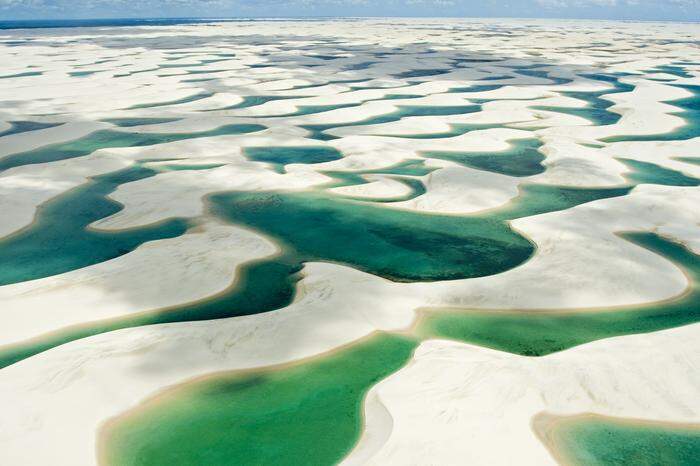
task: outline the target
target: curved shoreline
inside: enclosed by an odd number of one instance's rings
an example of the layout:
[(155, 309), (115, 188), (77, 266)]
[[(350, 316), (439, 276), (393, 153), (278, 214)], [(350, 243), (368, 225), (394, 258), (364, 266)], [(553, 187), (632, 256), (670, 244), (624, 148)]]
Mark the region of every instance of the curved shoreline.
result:
[[(265, 374), (274, 374), (278, 378), (286, 372), (306, 371), (304, 378), (305, 384), (317, 377), (312, 373), (314, 365), (328, 366), (325, 371), (338, 371), (337, 366), (343, 367), (344, 359), (351, 358), (353, 353), (362, 352), (364, 357), (346, 368), (351, 372), (336, 377), (347, 377), (343, 391), (353, 393), (353, 400), (348, 407), (355, 412), (351, 414), (356, 417), (355, 427), (351, 430), (354, 434), (353, 438), (343, 438), (344, 447), (339, 448), (334, 445), (330, 448), (338, 451), (331, 456), (336, 461), (342, 460), (357, 442), (361, 433), (359, 427), (363, 425), (364, 409), (367, 393), (375, 380), (377, 376), (384, 378), (394, 370), (386, 365), (383, 360), (391, 357), (386, 354), (387, 349), (393, 349), (397, 354), (394, 362), (400, 365), (411, 357), (415, 344), (404, 338), (390, 335), (375, 331), (357, 341), (337, 347), (323, 354), (284, 364), (240, 371), (225, 372), (196, 377), (184, 383), (162, 390), (128, 411), (103, 423), (98, 439), (98, 463), (105, 465), (114, 463), (109, 459), (117, 454), (121, 454), (120, 450), (107, 452), (114, 447), (115, 437), (124, 436), (131, 437), (133, 429), (129, 427), (120, 429), (120, 424), (129, 424), (130, 418), (138, 418), (143, 415), (153, 420), (153, 409), (158, 410), (158, 404), (179, 404), (178, 397), (195, 387), (216, 384), (223, 380), (225, 384), (237, 383), (244, 391), (255, 391), (259, 383), (265, 384)], [(298, 464), (301, 458), (296, 455), (303, 454), (303, 461), (315, 464), (318, 460), (311, 460), (322, 448), (319, 444), (328, 442), (329, 437), (335, 438), (332, 432), (339, 429), (345, 421), (344, 416), (332, 416), (328, 418), (329, 413), (324, 412), (317, 421), (328, 426), (322, 429), (323, 437), (313, 436), (308, 439), (316, 444), (312, 452), (296, 444), (297, 440), (288, 441), (283, 438), (275, 438), (279, 443), (288, 444), (293, 453), (275, 453), (276, 464)], [(324, 405), (326, 410), (335, 408), (331, 406), (326, 406), (323, 397), (335, 398), (337, 390), (325, 388), (322, 393), (296, 401), (300, 390), (303, 395), (304, 388), (297, 383), (297, 388), (292, 389), (291, 400), (287, 401), (281, 393), (275, 395), (284, 399), (281, 403), (288, 403), (292, 406), (287, 409), (276, 407), (274, 419), (269, 420), (276, 425), (279, 419), (288, 409), (293, 408), (295, 420), (289, 421), (302, 423), (303, 427), (291, 431), (315, 431), (320, 428), (300, 420), (306, 418), (295, 411), (300, 404), (310, 403), (307, 413), (322, 410), (312, 407), (314, 403)], [(255, 457), (267, 457), (258, 448), (250, 449), (235, 450), (242, 458), (235, 459), (242, 464), (257, 463)], [(268, 436), (258, 437), (260, 433), (254, 423), (251, 434), (259, 442), (271, 441)], [(379, 352), (375, 350), (367, 351), (366, 347), (386, 345), (393, 340), (396, 347), (384, 348)], [(380, 358), (380, 367), (367, 366), (371, 357)], [(122, 455), (116, 464), (131, 464), (127, 458)], [(235, 453), (225, 453), (226, 462), (236, 458)], [(138, 447), (133, 440), (129, 440), (130, 451)], [(365, 371), (378, 371), (377, 375), (370, 376), (364, 375)], [(350, 388), (351, 383), (358, 384), (357, 380), (361, 380), (361, 386), (357, 388)], [(167, 461), (162, 454), (158, 454), (159, 461)], [(152, 452), (153, 444), (149, 442), (148, 449)], [(178, 458), (182, 459), (184, 453), (179, 453)], [(165, 445), (160, 446), (166, 448), (163, 453), (170, 449)], [(239, 382), (251, 378), (251, 382)], [(228, 414), (224, 414), (224, 419), (228, 418)], [(220, 406), (220, 402), (216, 402), (216, 406)], [(313, 389), (314, 394), (319, 389)], [(199, 452), (201, 447), (194, 450)], [(288, 376), (281, 376), (283, 380)], [(244, 426), (244, 430), (251, 429)], [(209, 389), (204, 389), (203, 394)]]
[[(149, 316), (168, 315), (168, 313), (163, 314), (164, 309), (160, 309), (153, 311), (148, 311), (137, 314), (145, 317)], [(208, 303), (214, 305), (217, 301), (216, 297), (211, 297), (207, 298), (203, 298), (201, 302), (204, 303)], [(188, 309), (192, 303), (187, 303), (182, 305), (171, 306), (170, 309)], [(234, 289), (229, 286), (225, 290), (221, 292), (216, 294), (215, 296), (226, 296), (229, 294), (225, 291)], [(128, 322), (134, 318), (131, 316), (124, 320), (124, 322)], [(678, 300), (679, 296), (674, 297), (669, 299), (673, 301)], [(632, 308), (639, 308), (639, 305), (633, 305)], [(654, 305), (659, 303), (646, 303), (649, 305)], [(172, 316), (165, 320), (167, 321), (171, 321)], [(530, 239), (528, 240), (534, 245), (535, 243)], [(261, 263), (267, 263), (264, 259)], [(623, 311), (617, 310), (615, 311), (619, 313)], [(127, 324), (126, 326), (131, 327), (132, 325)], [(110, 325), (108, 329), (113, 329)], [(233, 297), (237, 293), (233, 293)], [(259, 308), (256, 312), (260, 312)], [(119, 326), (118, 329), (123, 327)], [(193, 303), (197, 305), (197, 302)], [(420, 308), (420, 305), (416, 306)], [(573, 311), (571, 311), (577, 313), (579, 312)], [(123, 320), (122, 318), (117, 320)], [(267, 236), (266, 234), (262, 236)], [(270, 308), (266, 310), (271, 310)], [(152, 323), (157, 323), (156, 321)], [(425, 301), (422, 302), (425, 303)], [(160, 320), (157, 321), (160, 322)]]
[[(700, 150), (700, 138), (682, 139), (696, 115), (679, 113), (674, 101), (693, 112), (699, 79), (700, 51), (688, 41), (697, 28), (690, 25), (518, 20), (371, 19), (356, 21), (265, 21), (119, 30), (105, 29), (9, 32), (0, 47), (3, 77), (0, 93), (0, 134), (22, 120), (64, 125), (0, 138), (0, 155), (45, 148), (99, 130), (139, 134), (137, 143), (194, 134), (215, 136), (128, 148), (129, 142), (107, 138), (115, 147), (61, 162), (26, 165), (0, 174), (0, 209), (7, 219), (0, 234), (29, 224), (60, 236), (29, 264), (48, 267), (63, 243), (83, 235), (122, 238), (174, 218), (188, 219), (184, 235), (146, 242), (124, 255), (65, 273), (0, 287), (0, 341), (27, 343), (36, 354), (0, 370), (0, 463), (93, 465), (103, 422), (146, 412), (153, 400), (185, 401), (186, 411), (165, 409), (139, 440), (186, 449), (206, 436), (253, 450), (269, 439), (267, 455), (297, 441), (302, 461), (341, 424), (349, 426), (336, 446), (361, 441), (345, 459), (372, 464), (548, 464), (554, 460), (529, 427), (534, 414), (598, 412), (608, 415), (700, 422), (693, 355), (697, 352), (697, 269), (685, 270), (700, 255), (699, 168), (681, 159)], [(145, 160), (178, 160), (179, 167), (145, 163), (159, 176), (120, 185), (104, 202), (122, 209), (71, 231), (62, 230), (69, 216), (41, 224), (42, 206), (93, 177)], [(333, 357), (355, 351), (379, 334), (402, 349), (391, 363), (367, 356), (343, 367)], [(340, 400), (368, 366), (387, 377), (365, 379), (353, 402), (312, 409), (320, 398)], [(420, 155), (430, 151), (482, 154), (476, 170)], [(530, 138), (542, 148), (516, 160), (494, 158), (513, 151), (516, 138)], [(230, 124), (262, 124), (269, 129), (249, 135), (217, 136), (216, 130)], [(239, 407), (252, 419), (254, 441), (235, 442)], [(245, 156), (249, 147), (284, 148), (256, 163)], [(615, 232), (632, 231), (662, 248), (640, 248)], [(436, 315), (445, 318), (450, 331), (420, 332)], [(213, 402), (211, 411), (186, 402), (191, 392)], [(333, 161), (292, 151), (310, 145)], [(418, 337), (455, 336), (482, 346), (441, 339), (418, 341)], [(104, 251), (87, 242), (70, 257)], [(284, 403), (305, 390), (311, 403)], [(195, 423), (220, 415), (229, 424)], [(327, 384), (303, 371), (314, 366)], [(97, 212), (82, 201), (74, 209)], [(216, 389), (191, 391), (199, 383)], [(15, 262), (4, 260), (8, 276)]]
[[(572, 451), (566, 451), (572, 447), (566, 445), (565, 435), (562, 431), (577, 424), (582, 424), (594, 422), (600, 422), (623, 427), (644, 428), (654, 429), (665, 434), (670, 434), (674, 432), (693, 433), (697, 439), (695, 443), (700, 443), (700, 423), (680, 423), (648, 419), (624, 418), (602, 415), (594, 413), (584, 413), (575, 415), (559, 416), (544, 412), (533, 417), (532, 424), (533, 430), (559, 464), (572, 466), (581, 463), (573, 461)], [(690, 465), (693, 458), (688, 458)], [(573, 439), (569, 438), (569, 443)]]

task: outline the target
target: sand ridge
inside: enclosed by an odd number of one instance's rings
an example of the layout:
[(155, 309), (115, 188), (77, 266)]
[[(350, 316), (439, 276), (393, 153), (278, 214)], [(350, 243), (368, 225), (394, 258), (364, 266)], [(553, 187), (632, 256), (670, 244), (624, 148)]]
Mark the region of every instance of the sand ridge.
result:
[[(14, 166), (0, 173), (0, 243), (31, 226), (46, 204), (102, 175), (138, 165), (155, 170), (154, 176), (121, 182), (107, 195), (120, 209), (88, 225), (91, 230), (112, 233), (156, 225), (173, 218), (187, 218), (192, 224), (181, 236), (148, 242), (114, 259), (45, 278), (0, 286), (0, 349), (77, 326), (139, 315), (210, 298), (237, 284), (243, 267), (285, 252), (268, 234), (224, 222), (212, 213), (211, 196), (218, 192), (312, 193), (381, 207), (380, 212), (477, 216), (518, 206), (529, 186), (593, 189), (631, 187), (630, 193), (509, 221), (510, 228), (533, 243), (533, 257), (511, 270), (484, 277), (416, 283), (395, 282), (341, 264), (319, 260), (304, 263), (291, 304), (270, 312), (209, 321), (179, 322), (121, 329), (69, 342), (0, 369), (2, 463), (95, 465), (95, 441), (103, 423), (164, 389), (211, 373), (266, 367), (314, 357), (363, 339), (377, 330), (400, 332), (410, 328), (420, 307), (575, 311), (647, 304), (680, 296), (689, 286), (688, 277), (670, 261), (619, 236), (626, 231), (654, 232), (700, 253), (699, 166), (682, 158), (698, 157), (700, 142), (692, 115), (673, 103), (698, 96), (692, 88), (700, 83), (700, 53), (687, 38), (699, 34), (694, 24), (528, 20), (366, 19), (361, 26), (348, 21), (265, 21), (160, 27), (3, 31), (2, 39), (28, 39), (22, 46), (0, 45), (0, 133), (20, 120), (61, 125), (0, 136), (0, 165), (18, 153), (57, 152), (54, 145), (79, 144), (79, 153)], [(479, 463), (494, 464), (527, 458), (532, 465), (554, 462), (531, 428), (531, 419), (542, 411), (568, 416), (583, 412), (678, 422), (697, 422), (695, 367), (684, 355), (697, 351), (697, 324), (650, 334), (609, 338), (540, 358), (529, 358), (460, 343), (425, 340), (407, 366), (372, 389), (365, 402), (367, 431), (346, 464)], [(517, 177), (429, 156), (431, 151), (489, 154), (495, 162), (523, 139), (537, 139), (542, 171)], [(335, 149), (343, 157), (313, 164), (300, 159), (282, 165), (253, 160), (245, 150), (263, 147)], [(653, 182), (633, 183), (635, 171), (626, 159), (674, 172)], [(396, 175), (391, 168), (417, 160), (426, 171)], [(338, 187), (330, 173), (354, 174), (362, 181)], [(662, 388), (654, 378), (661, 370), (668, 376)], [(421, 184), (415, 197), (404, 179)], [(613, 123), (597, 125), (585, 111)], [(657, 134), (681, 134), (675, 139), (653, 140)], [(590, 96), (601, 92), (607, 107)], [(613, 142), (616, 135), (640, 140)]]

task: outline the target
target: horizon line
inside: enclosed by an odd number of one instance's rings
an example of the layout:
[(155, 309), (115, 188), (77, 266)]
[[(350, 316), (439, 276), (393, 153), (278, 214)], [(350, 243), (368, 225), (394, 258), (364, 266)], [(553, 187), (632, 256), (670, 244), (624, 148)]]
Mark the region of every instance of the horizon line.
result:
[(252, 15), (248, 16), (123, 16), (68, 17), (54, 18), (49, 17), (35, 18), (18, 18), (0, 19), (0, 24), (5, 23), (55, 21), (60, 22), (77, 21), (101, 21), (132, 20), (153, 21), (174, 20), (211, 21), (280, 20), (321, 20), (344, 19), (496, 19), (504, 19), (511, 20), (515, 19), (530, 20), (566, 20), (589, 21), (630, 22), (642, 22), (646, 23), (661, 22), (666, 22), (696, 24), (700, 23), (700, 19), (657, 19), (623, 18), (614, 18), (534, 16), (530, 17), (522, 16), (462, 16), (458, 15), (446, 16), (401, 15), (397, 16), (357, 15), (317, 15), (283, 16)]

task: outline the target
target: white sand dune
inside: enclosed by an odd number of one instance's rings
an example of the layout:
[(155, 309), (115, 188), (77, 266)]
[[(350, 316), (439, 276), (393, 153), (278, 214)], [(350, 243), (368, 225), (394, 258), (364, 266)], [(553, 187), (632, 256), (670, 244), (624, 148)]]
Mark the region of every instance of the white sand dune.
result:
[(700, 396), (700, 387), (697, 383), (697, 363), (687, 356), (699, 352), (700, 324), (667, 331), (607, 339), (539, 358), (524, 357), (455, 342), (432, 340), (422, 343), (407, 366), (375, 386), (369, 394), (365, 408), (367, 432), (356, 448), (342, 464), (441, 464), (510, 465), (515, 463), (532, 465), (557, 464), (533, 429), (533, 419), (537, 414), (570, 415), (589, 413), (646, 420), (697, 423), (700, 417), (697, 401)]
[[(695, 24), (570, 21), (558, 20), (368, 19), (360, 21), (262, 21), (156, 27), (1, 31), (0, 50), (0, 132), (12, 131), (16, 122), (63, 123), (59, 126), (0, 136), (0, 158), (54, 144), (78, 140), (104, 128), (124, 133), (124, 145), (65, 160), (14, 167), (0, 174), (0, 239), (29, 226), (44, 204), (99, 175), (142, 163), (158, 172), (155, 176), (119, 185), (108, 197), (122, 204), (123, 209), (88, 226), (99, 231), (141, 227), (176, 217), (188, 217), (198, 224), (179, 237), (150, 242), (112, 260), (49, 277), (0, 287), (0, 349), (77, 326), (129, 318), (210, 297), (237, 283), (242, 265), (278, 254), (281, 246), (261, 233), (222, 223), (208, 212), (207, 196), (221, 191), (316, 191), (324, 195), (386, 201), (411, 193), (400, 177), (422, 182), (426, 192), (407, 201), (375, 203), (378, 212), (396, 209), (424, 214), (471, 215), (510, 205), (528, 183), (584, 188), (627, 187), (630, 169), (621, 158), (647, 162), (700, 179), (700, 166), (680, 159), (700, 155), (700, 137), (671, 141), (603, 142), (610, 136), (670, 133), (688, 122), (671, 101), (693, 95), (677, 84), (700, 85), (700, 51), (691, 39), (699, 34)], [(700, 188), (641, 184), (626, 195), (511, 221), (510, 226), (536, 244), (535, 255), (517, 267), (492, 276), (425, 283), (398, 283), (338, 263), (305, 262), (292, 304), (276, 311), (233, 318), (129, 328), (68, 342), (0, 370), (0, 465), (96, 464), (95, 441), (102, 424), (168, 387), (214, 372), (263, 367), (317, 356), (379, 331), (402, 331), (412, 326), (416, 310), (424, 306), (524, 310), (607, 308), (645, 304), (679, 296), (689, 287), (688, 278), (673, 263), (616, 235), (628, 231), (656, 232), (700, 254)], [(651, 334), (610, 338), (540, 358), (528, 358), (458, 343), (432, 340), (422, 343), (409, 365), (370, 390), (365, 405), (368, 426), (346, 464), (548, 464), (554, 461), (532, 430), (532, 418), (542, 412), (565, 416), (585, 412), (677, 422), (698, 422), (697, 364), (687, 356), (697, 352), (698, 324)], [(430, 158), (430, 151), (506, 153), (516, 139), (536, 139), (542, 143), (543, 173), (515, 177)], [(284, 169), (245, 156), (252, 147), (322, 147), (338, 150), (343, 158), (321, 163), (291, 163)], [(585, 118), (538, 106), (585, 109), (591, 103), (566, 92), (612, 91), (614, 78), (634, 89), (602, 96), (620, 121), (600, 126)], [(381, 118), (407, 107), (473, 107), (470, 113)], [(144, 135), (193, 133), (188, 139), (129, 148), (128, 133)], [(331, 188), (327, 171), (362, 172), (367, 183)], [(422, 175), (376, 173), (416, 159), (433, 171)], [(205, 132), (236, 124), (265, 126), (260, 132), (212, 136)], [(119, 127), (108, 119), (134, 119), (133, 126)], [(168, 165), (209, 165), (176, 171)], [(328, 127), (321, 136), (308, 125)]]
[(107, 123), (93, 122), (70, 122), (60, 126), (39, 130), (38, 131), (37, 137), (28, 138), (21, 133), (5, 136), (0, 147), (0, 160), (5, 157), (13, 154), (33, 150), (43, 146), (71, 141), (87, 135), (97, 130), (109, 127)]
[(0, 237), (6, 236), (30, 224), (34, 219), (37, 206), (73, 188), (86, 183), (87, 177), (94, 176), (123, 168), (129, 163), (113, 158), (108, 160), (93, 158), (79, 161), (73, 160), (68, 160), (31, 166), (16, 167), (0, 174), (0, 210), (3, 214), (3, 221), (0, 225)]
[[(244, 263), (272, 255), (276, 250), (274, 245), (260, 236), (237, 227), (208, 222), (196, 227), (194, 231), (179, 237), (150, 242), (123, 256), (85, 268), (46, 278), (0, 287), (0, 299), (3, 303), (0, 318), (4, 323), (0, 332), (0, 347), (32, 338), (36, 335), (86, 323), (120, 317), (206, 298), (236, 284), (237, 270)], [(46, 311), (50, 302), (50, 312)]]
[[(615, 237), (601, 227), (585, 236), (567, 235), (546, 226), (580, 215), (590, 224), (602, 223), (594, 215), (622, 216), (612, 208), (602, 209), (600, 203), (641, 203), (648, 218), (642, 221), (631, 215), (613, 225), (622, 229), (638, 228), (651, 229), (657, 224), (673, 223), (674, 219), (654, 218), (672, 209), (659, 207), (674, 189), (648, 189), (617, 200), (600, 201), (559, 213), (537, 216), (519, 226), (542, 245), (536, 258), (509, 272), (479, 279), (427, 284), (397, 284), (350, 268), (326, 263), (307, 263), (294, 304), (270, 313), (214, 321), (157, 325), (116, 331), (66, 344), (0, 370), (2, 397), (4, 455), (10, 462), (22, 457), (25, 464), (41, 464), (49, 460), (93, 465), (95, 435), (102, 422), (136, 405), (139, 401), (164, 388), (210, 372), (268, 366), (312, 356), (352, 342), (376, 330), (400, 330), (412, 324), (415, 309), (426, 304), (515, 307), (543, 307), (621, 305), (666, 298), (682, 292), (687, 285), (685, 276), (672, 264), (647, 251)], [(514, 366), (535, 364), (528, 359), (507, 355), (495, 357), (515, 361)], [(45, 447), (27, 459), (28, 447), (41, 439)], [(625, 262), (623, 267), (598, 268), (599, 263), (614, 260)], [(496, 382), (506, 393), (512, 382), (496, 378)], [(656, 398), (646, 398), (640, 393), (640, 403), (655, 403)], [(672, 340), (662, 346), (669, 349), (684, 339)], [(77, 414), (72, 400), (81, 400), (82, 409)], [(675, 353), (669, 350), (663, 353), (673, 360)], [(679, 206), (676, 217), (687, 213)], [(534, 434), (529, 433), (529, 446), (533, 445)], [(485, 350), (474, 350), (478, 353), (496, 354)], [(68, 415), (72, 423), (64, 425)], [(544, 449), (538, 445), (532, 453)], [(81, 315), (76, 308), (71, 315)]]
[(365, 175), (368, 183), (364, 184), (339, 187), (328, 190), (334, 193), (357, 198), (382, 199), (391, 199), (405, 196), (411, 193), (411, 189), (405, 184), (395, 179), (380, 175)]

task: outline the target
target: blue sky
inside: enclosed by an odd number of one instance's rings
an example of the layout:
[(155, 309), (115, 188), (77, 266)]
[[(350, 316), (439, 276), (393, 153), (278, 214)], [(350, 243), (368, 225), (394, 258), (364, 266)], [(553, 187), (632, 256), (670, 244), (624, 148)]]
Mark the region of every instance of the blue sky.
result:
[(227, 0), (0, 0), (0, 20), (17, 19), (139, 17), (178, 17), (182, 16), (211, 17), (291, 16), (434, 16), (483, 17), (542, 17), (700, 21), (700, 0), (461, 0)]

